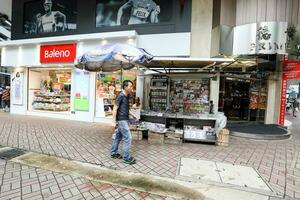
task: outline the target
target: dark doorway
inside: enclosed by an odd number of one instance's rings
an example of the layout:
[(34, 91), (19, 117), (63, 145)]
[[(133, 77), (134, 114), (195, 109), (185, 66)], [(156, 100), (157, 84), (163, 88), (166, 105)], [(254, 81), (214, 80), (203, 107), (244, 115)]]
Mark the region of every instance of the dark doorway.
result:
[(225, 116), (227, 116), (228, 120), (243, 121), (247, 121), (249, 117), (249, 105), (250, 99), (249, 97), (250, 81), (246, 80), (226, 77), (222, 77), (221, 79), (220, 90), (220, 101), (219, 106), (220, 104), (219, 110), (224, 112)]

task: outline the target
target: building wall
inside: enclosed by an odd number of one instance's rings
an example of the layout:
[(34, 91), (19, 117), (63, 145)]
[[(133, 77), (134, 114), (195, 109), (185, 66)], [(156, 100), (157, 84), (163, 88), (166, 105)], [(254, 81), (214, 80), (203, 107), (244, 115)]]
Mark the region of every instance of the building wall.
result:
[(188, 33), (175, 33), (155, 34), (143, 35), (139, 35), (137, 41), (138, 47), (146, 49), (149, 53), (155, 56), (189, 56), (190, 54), (190, 49), (191, 33), (187, 32)]
[(0, 13), (2, 13), (8, 15), (9, 19), (11, 19), (12, 13), (12, 0), (1, 0), (0, 5)]
[(268, 21), (286, 21), (290, 22), (294, 24), (300, 24), (300, 4), (299, 0), (237, 0), (236, 9), (236, 25), (246, 24), (250, 23)]
[(234, 26), (236, 22), (236, 6), (237, 0), (221, 0), (220, 11), (220, 23), (221, 25)]
[(213, 20), (213, 1), (209, 0), (194, 0), (192, 1), (192, 5), (191, 32), (191, 57), (210, 57), (211, 51), (212, 26)]
[[(67, 2), (72, 2), (77, 3), (77, 29), (75, 30), (56, 32), (47, 33), (29, 34), (24, 34), (23, 26), (24, 20), (24, 5), (29, 2), (33, 2), (33, 0), (17, 0), (13, 1), (12, 26), (12, 39), (19, 39), (32, 38), (47, 37), (61, 35), (84, 34), (88, 33), (111, 32), (129, 30), (136, 30), (140, 34), (150, 34), (167, 33), (190, 32), (191, 27), (191, 1), (186, 1), (182, 8), (178, 0), (174, 0), (166, 1), (167, 0), (156, 1), (159, 2), (164, 3), (165, 8), (161, 8), (161, 13), (166, 12), (166, 4), (168, 7), (168, 13), (170, 13), (170, 20), (160, 23), (150, 23), (142, 24), (126, 25), (114, 26), (96, 27), (96, 0), (64, 0)], [(38, 13), (34, 13), (33, 12), (34, 16)], [(114, 12), (114, 17), (116, 14)]]

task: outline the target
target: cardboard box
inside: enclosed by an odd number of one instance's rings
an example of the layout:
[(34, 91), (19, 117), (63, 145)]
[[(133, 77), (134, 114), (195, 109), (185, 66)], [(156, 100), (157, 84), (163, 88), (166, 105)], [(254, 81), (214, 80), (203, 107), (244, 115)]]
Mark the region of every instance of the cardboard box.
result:
[(178, 134), (173, 132), (166, 132), (164, 141), (166, 145), (167, 144), (182, 144), (182, 136), (183, 136), (182, 134)]
[(228, 146), (229, 144), (229, 130), (227, 129), (221, 129), (218, 136), (217, 141), (217, 145), (222, 146)]
[(219, 146), (229, 146), (229, 143), (217, 142), (216, 144)]
[(164, 144), (164, 142), (165, 134), (163, 133), (158, 133), (150, 131), (148, 133), (148, 143), (151, 144)]
[(219, 134), (222, 135), (229, 135), (229, 130), (227, 129), (221, 129)]
[(166, 144), (173, 144), (178, 145), (182, 144), (182, 139), (180, 138), (173, 138), (165, 137), (164, 142)]
[(143, 136), (142, 131), (138, 130), (131, 130), (132, 140), (142, 140)]

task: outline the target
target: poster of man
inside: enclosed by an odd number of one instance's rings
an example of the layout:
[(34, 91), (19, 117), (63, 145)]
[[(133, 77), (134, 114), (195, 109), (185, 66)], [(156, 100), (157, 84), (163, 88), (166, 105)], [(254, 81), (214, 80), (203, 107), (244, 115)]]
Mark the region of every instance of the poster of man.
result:
[(24, 8), (25, 15), (24, 20), (24, 34), (33, 34), (55, 32), (59, 32), (63, 31), (76, 29), (76, 21), (77, 13), (76, 4), (70, 2), (70, 0), (41, 0), (35, 1), (25, 3)]
[(108, 0), (110, 1), (104, 0), (97, 0), (96, 13), (96, 27), (114, 26), (127, 25), (144, 24), (155, 23), (169, 22), (171, 20), (172, 12), (172, 1), (160, 0)]

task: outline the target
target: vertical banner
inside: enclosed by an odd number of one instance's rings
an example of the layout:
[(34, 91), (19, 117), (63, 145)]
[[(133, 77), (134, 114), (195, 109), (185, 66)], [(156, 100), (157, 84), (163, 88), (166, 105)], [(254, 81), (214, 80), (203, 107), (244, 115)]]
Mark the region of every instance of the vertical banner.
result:
[(23, 105), (23, 84), (24, 74), (21, 72), (15, 72), (17, 73), (13, 73), (12, 82), (12, 88), (11, 92), (12, 102), (13, 105)]
[(280, 109), (280, 113), (279, 124), (282, 126), (284, 126), (285, 117), (286, 109), (286, 100), (287, 84), (287, 77), (285, 73), (283, 71), (282, 76), (282, 82), (281, 91), (281, 95), (280, 100), (281, 98)]
[(77, 111), (89, 111), (89, 93), (90, 87), (89, 89), (90, 81), (90, 73), (86, 71), (75, 70), (75, 92), (74, 105), (74, 109)]

